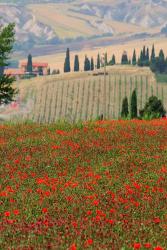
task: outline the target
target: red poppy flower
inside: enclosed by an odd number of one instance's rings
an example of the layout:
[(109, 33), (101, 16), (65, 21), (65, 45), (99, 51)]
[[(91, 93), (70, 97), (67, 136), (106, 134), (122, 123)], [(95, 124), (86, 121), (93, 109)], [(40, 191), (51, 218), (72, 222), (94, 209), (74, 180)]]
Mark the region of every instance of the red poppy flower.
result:
[(156, 223), (157, 224), (161, 222), (159, 221), (161, 221), (159, 217), (157, 217), (153, 219), (154, 223)]
[(19, 213), (19, 210), (15, 210), (12, 212), (16, 215), (20, 214)]
[(134, 243), (133, 248), (136, 249), (140, 249), (141, 248), (141, 244), (139, 243)]
[(47, 213), (48, 211), (48, 209), (47, 208), (43, 208), (42, 211), (43, 213)]
[(10, 213), (11, 212), (8, 211), (4, 212), (4, 215), (7, 217), (11, 216), (10, 215)]
[(160, 246), (158, 246), (153, 249), (155, 250), (163, 250), (165, 249)]
[(74, 242), (70, 247), (69, 250), (77, 250), (77, 248)]
[(146, 248), (151, 248), (151, 244), (149, 243), (145, 243), (144, 246)]

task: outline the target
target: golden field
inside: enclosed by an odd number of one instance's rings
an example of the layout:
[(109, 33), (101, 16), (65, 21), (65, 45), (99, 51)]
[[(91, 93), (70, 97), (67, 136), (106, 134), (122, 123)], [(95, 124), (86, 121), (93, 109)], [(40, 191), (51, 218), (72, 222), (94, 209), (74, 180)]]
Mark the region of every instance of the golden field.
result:
[[(156, 54), (158, 54), (160, 49), (162, 48), (163, 49), (165, 54), (167, 55), (167, 38), (161, 38), (157, 39), (154, 39), (140, 40), (129, 42), (125, 44), (112, 45), (110, 46), (95, 48), (84, 48), (80, 51), (73, 51), (70, 53), (71, 59), (71, 70), (73, 70), (74, 57), (76, 53), (77, 54), (79, 55), (80, 63), (81, 70), (83, 70), (85, 55), (89, 56), (89, 58), (92, 57), (94, 58), (96, 64), (96, 62), (97, 54), (100, 53), (101, 57), (103, 53), (107, 52), (108, 54), (108, 60), (110, 60), (112, 56), (113, 52), (115, 54), (117, 63), (120, 63), (123, 51), (127, 51), (128, 54), (130, 58), (132, 58), (134, 47), (139, 57), (140, 51), (144, 45), (148, 47), (149, 47), (151, 53), (152, 44), (154, 43), (155, 47)], [(37, 61), (48, 62), (50, 66), (51, 69), (60, 69), (61, 72), (63, 72), (65, 56), (65, 50), (64, 53), (60, 53), (44, 56), (34, 57), (34, 60)]]

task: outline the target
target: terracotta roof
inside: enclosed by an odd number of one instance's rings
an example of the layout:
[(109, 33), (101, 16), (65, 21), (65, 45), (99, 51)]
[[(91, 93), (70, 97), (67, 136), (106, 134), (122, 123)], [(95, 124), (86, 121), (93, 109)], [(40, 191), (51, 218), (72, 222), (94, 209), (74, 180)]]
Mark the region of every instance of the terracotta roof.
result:
[[(48, 67), (48, 63), (38, 62), (34, 62), (32, 63), (33, 67)], [(27, 62), (22, 62), (21, 61), (20, 66), (27, 66)]]
[(15, 68), (8, 68), (10, 69), (5, 69), (4, 72), (6, 75), (24, 75), (25, 74), (24, 70), (19, 69)]

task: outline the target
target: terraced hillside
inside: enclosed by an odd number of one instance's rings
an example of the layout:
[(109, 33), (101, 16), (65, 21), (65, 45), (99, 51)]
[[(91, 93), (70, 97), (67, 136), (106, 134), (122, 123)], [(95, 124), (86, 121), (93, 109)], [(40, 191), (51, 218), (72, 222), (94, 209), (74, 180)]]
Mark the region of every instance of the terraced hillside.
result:
[(116, 66), (114, 67), (108, 67), (106, 78), (102, 75), (93, 76), (93, 73), (77, 73), (63, 74), (56, 76), (39, 77), (35, 79), (21, 81), (16, 83), (17, 87), (19, 86), (20, 92), (18, 99), (17, 105), (3, 109), (0, 114), (9, 119), (30, 119), (35, 122), (44, 123), (51, 123), (55, 121), (64, 119), (73, 122), (80, 120), (88, 120), (95, 119), (102, 114), (106, 114), (106, 119), (116, 119), (120, 116), (122, 101), (126, 95), (129, 99), (129, 104), (132, 92), (135, 88), (137, 90), (138, 104), (138, 109), (141, 109), (144, 105), (147, 99), (153, 94), (161, 98), (167, 110), (167, 84), (157, 84), (153, 75), (148, 68), (142, 68), (127, 66)]

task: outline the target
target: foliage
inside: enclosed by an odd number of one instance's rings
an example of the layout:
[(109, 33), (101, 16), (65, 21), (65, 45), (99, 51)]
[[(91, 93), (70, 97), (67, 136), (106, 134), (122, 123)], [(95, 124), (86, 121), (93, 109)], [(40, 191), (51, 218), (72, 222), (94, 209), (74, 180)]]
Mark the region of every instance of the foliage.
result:
[(85, 55), (84, 67), (84, 71), (90, 71), (91, 70), (91, 66), (89, 58), (86, 56)]
[(112, 57), (113, 58), (109, 61), (108, 65), (115, 65), (116, 63), (116, 59), (114, 53)]
[(64, 66), (64, 70), (65, 74), (66, 72), (70, 72), (71, 71), (70, 64), (70, 52), (69, 48), (67, 48), (65, 61)]
[(137, 64), (136, 57), (136, 50), (134, 50), (132, 60), (132, 64), (135, 65)]
[(165, 164), (167, 157), (166, 151), (167, 145), (167, 120), (162, 120), (150, 121), (99, 121), (92, 123), (84, 123), (72, 126), (65, 123), (53, 124), (45, 126), (30, 123), (23, 125), (1, 125), (0, 134), (1, 142), (0, 147), (1, 173), (1, 249), (8, 249), (89, 249), (147, 249), (166, 250), (166, 188), (167, 168)]
[(0, 77), (0, 105), (3, 104), (7, 104), (15, 100), (14, 97), (15, 95), (19, 93), (20, 92), (16, 89), (12, 87), (12, 84), (15, 79), (15, 78), (12, 77), (7, 75), (3, 75), (1, 76)]
[(31, 74), (33, 71), (32, 59), (32, 55), (30, 54), (28, 55), (27, 68), (27, 72), (29, 72)]
[(100, 58), (100, 54), (98, 52), (97, 61), (97, 69), (100, 69), (101, 65)]
[(131, 97), (131, 110), (130, 114), (132, 119), (137, 118), (137, 97), (136, 90), (134, 90)]
[(91, 59), (91, 64), (90, 68), (91, 66), (91, 71), (95, 70), (94, 69), (94, 61), (92, 56)]
[(128, 102), (128, 98), (126, 96), (123, 100), (122, 105), (121, 117), (123, 118), (127, 118), (129, 114)]
[(121, 64), (124, 65), (129, 64), (127, 53), (127, 52), (124, 51), (123, 56), (122, 54)]
[(75, 55), (74, 64), (74, 72), (78, 72), (79, 70), (79, 59), (78, 55)]
[(3, 75), (4, 69), (4, 67), (9, 65), (8, 58), (9, 60), (9, 55), (11, 54), (13, 47), (13, 45), (15, 41), (15, 34), (14, 27), (15, 29), (15, 24), (13, 23), (14, 24), (10, 24), (5, 27), (0, 26), (0, 76)]
[(0, 29), (0, 105), (3, 104), (7, 104), (14, 100), (14, 97), (17, 93), (18, 95), (18, 90), (13, 88), (12, 87), (12, 83), (16, 79), (10, 76), (4, 75), (4, 67), (7, 66), (8, 66), (9, 62), (8, 61), (10, 53), (12, 52), (13, 46), (15, 39), (15, 34), (14, 29), (15, 25), (14, 24), (10, 24), (7, 26), (2, 28), (1, 26)]
[(140, 116), (147, 119), (152, 119), (161, 117), (165, 116), (166, 112), (164, 108), (161, 100), (160, 100), (155, 96), (151, 96), (148, 101), (145, 105), (144, 109), (142, 110), (140, 110)]

